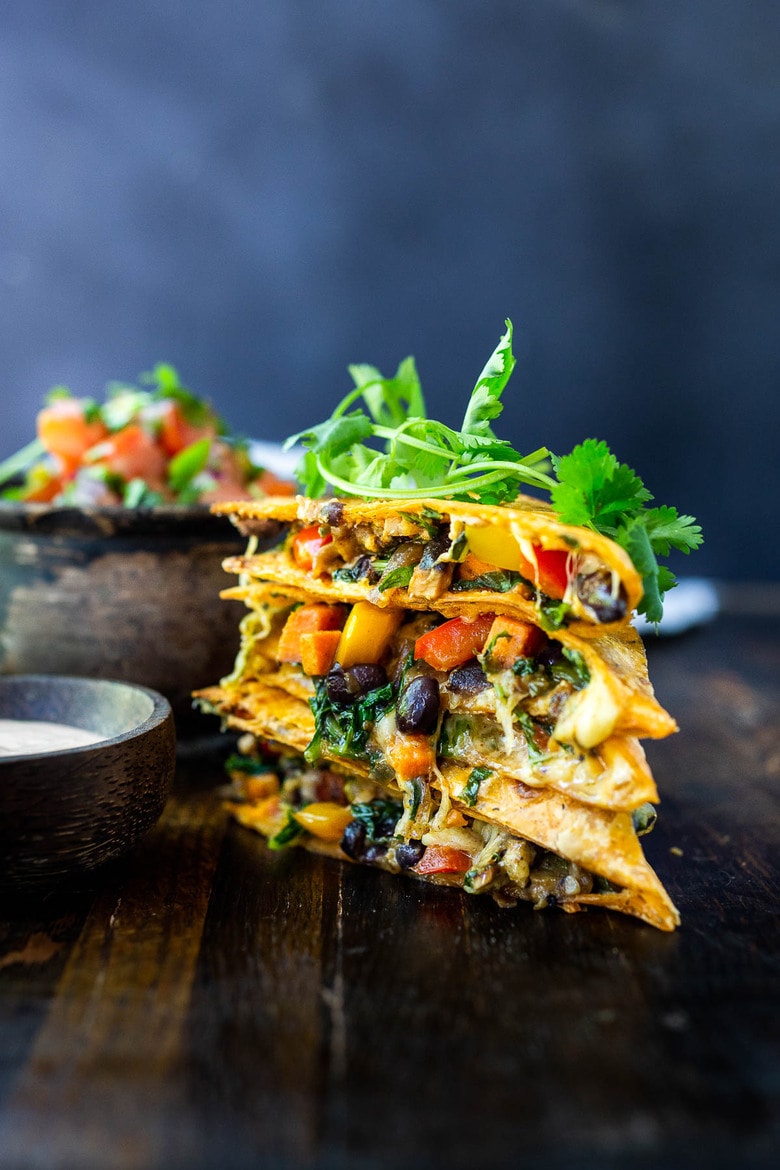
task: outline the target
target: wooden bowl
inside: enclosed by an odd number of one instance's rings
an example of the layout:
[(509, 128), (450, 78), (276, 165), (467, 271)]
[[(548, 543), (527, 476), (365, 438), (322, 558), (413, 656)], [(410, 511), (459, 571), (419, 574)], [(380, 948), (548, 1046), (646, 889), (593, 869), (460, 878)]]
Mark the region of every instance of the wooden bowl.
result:
[(239, 644), (238, 625), (244, 610), (240, 603), (219, 600), (219, 592), (232, 583), (221, 567), (222, 558), (241, 552), (246, 542), (225, 517), (212, 516), (205, 506), (167, 506), (133, 509), (118, 507), (75, 508), (55, 505), (0, 502), (0, 674), (56, 674), (131, 681), (165, 694), (172, 705), (180, 732), (191, 731), (206, 720), (192, 710), (191, 690), (214, 683), (231, 670)]
[(85, 729), (106, 738), (86, 746), (34, 754), (0, 756), (0, 887), (35, 890), (52, 888), (63, 879), (86, 873), (128, 851), (161, 815), (175, 771), (176, 743), (173, 715), (167, 699), (152, 690), (115, 681), (49, 676), (0, 677), (0, 719), (41, 720)]

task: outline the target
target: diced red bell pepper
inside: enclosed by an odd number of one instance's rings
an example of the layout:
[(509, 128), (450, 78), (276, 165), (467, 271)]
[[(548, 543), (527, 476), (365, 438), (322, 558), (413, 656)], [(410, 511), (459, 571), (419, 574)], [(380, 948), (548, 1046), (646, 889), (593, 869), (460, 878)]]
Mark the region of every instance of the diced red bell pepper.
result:
[(566, 550), (552, 549), (544, 549), (539, 546), (534, 546), (533, 550), (537, 564), (536, 572), (533, 565), (521, 555), (520, 559), (519, 572), (530, 581), (534, 582), (538, 581), (541, 592), (554, 599), (559, 600), (564, 596), (568, 585), (569, 576), (567, 570), (569, 554)]
[(414, 872), (421, 874), (448, 873), (466, 873), (471, 867), (471, 859), (468, 853), (451, 846), (431, 844), (426, 849), (421, 859), (413, 868)]
[(489, 634), (495, 615), (491, 613), (479, 615), (475, 618), (458, 617), (449, 620), (422, 635), (416, 640), (414, 653), (415, 658), (424, 660), (435, 669), (446, 671), (463, 664), (482, 650)]
[(332, 542), (332, 535), (328, 533), (324, 535), (320, 533), (320, 529), (316, 525), (300, 529), (293, 538), (292, 545), (292, 553), (295, 563), (302, 569), (307, 571), (312, 569), (316, 557), (323, 547)]

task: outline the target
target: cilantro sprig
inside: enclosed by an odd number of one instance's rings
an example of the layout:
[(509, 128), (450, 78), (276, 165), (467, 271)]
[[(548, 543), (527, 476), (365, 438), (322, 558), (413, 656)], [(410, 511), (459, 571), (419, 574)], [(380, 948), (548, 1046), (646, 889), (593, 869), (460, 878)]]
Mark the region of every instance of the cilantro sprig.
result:
[[(353, 365), (348, 368), (356, 386), (338, 405), (328, 420), (286, 440), (286, 449), (299, 442), (306, 450), (296, 473), (307, 495), (321, 495), (329, 484), (342, 494), (403, 500), (418, 497), (422, 492), (430, 498), (478, 499), (486, 503), (504, 503), (516, 497), (522, 483), (550, 490), (555, 481), (549, 476), (549, 451), (544, 447), (523, 456), (493, 433), (490, 423), (502, 410), (501, 396), (516, 363), (511, 349), (512, 324), (506, 321), (506, 330), (476, 383), (459, 432), (427, 417), (424, 398), (413, 357), (406, 358), (392, 378), (384, 378), (373, 365)], [(364, 405), (349, 409), (361, 399)]]
[(552, 503), (563, 522), (586, 526), (609, 536), (627, 551), (643, 580), (643, 596), (637, 609), (655, 624), (662, 619), (664, 594), (676, 584), (676, 577), (667, 567), (659, 564), (658, 556), (668, 556), (672, 548), (687, 554), (702, 543), (702, 532), (692, 516), (679, 514), (676, 508), (669, 506), (648, 507), (652, 495), (632, 469), (618, 461), (603, 440), (587, 439), (565, 456), (552, 458), (558, 482), (551, 490)]
[(688, 554), (702, 543), (702, 532), (692, 516), (680, 515), (674, 506), (648, 506), (653, 497), (637, 474), (614, 456), (604, 441), (588, 439), (560, 458), (543, 446), (524, 456), (496, 436), (490, 424), (503, 411), (502, 395), (516, 363), (512, 350), (513, 325), (507, 319), (506, 330), (475, 383), (459, 432), (427, 417), (424, 398), (413, 357), (400, 363), (395, 376), (387, 379), (372, 365), (355, 365), (348, 367), (355, 386), (340, 402), (329, 419), (286, 440), (286, 449), (300, 442), (305, 452), (295, 472), (307, 496), (318, 497), (330, 486), (343, 495), (402, 500), (421, 496), (478, 501), (487, 504), (511, 503), (525, 484), (548, 491), (559, 518), (565, 523), (588, 527), (614, 539), (628, 554), (643, 580), (643, 596), (638, 609), (653, 623), (662, 619), (664, 594), (677, 583), (674, 574), (657, 560), (675, 550)]

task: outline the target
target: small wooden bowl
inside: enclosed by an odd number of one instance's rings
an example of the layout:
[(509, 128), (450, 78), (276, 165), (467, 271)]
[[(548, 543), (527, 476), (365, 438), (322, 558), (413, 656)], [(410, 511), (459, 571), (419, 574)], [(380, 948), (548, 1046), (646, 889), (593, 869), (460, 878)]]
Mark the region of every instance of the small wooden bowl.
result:
[(49, 674), (111, 679), (137, 683), (163, 693), (172, 705), (180, 733), (197, 730), (204, 718), (192, 710), (191, 691), (215, 683), (232, 669), (239, 643), (238, 625), (245, 608), (239, 602), (219, 600), (219, 592), (233, 583), (221, 567), (222, 560), (243, 550), (247, 542), (226, 518), (211, 515), (205, 506), (166, 506), (131, 509), (119, 507), (76, 508), (59, 505), (0, 502), (0, 674)]
[(86, 729), (105, 738), (87, 746), (33, 754), (0, 756), (0, 887), (37, 891), (55, 887), (61, 880), (86, 873), (128, 851), (160, 817), (173, 780), (176, 754), (175, 728), (170, 703), (161, 695), (146, 688), (114, 681), (51, 676), (0, 677), (0, 719), (44, 720)]

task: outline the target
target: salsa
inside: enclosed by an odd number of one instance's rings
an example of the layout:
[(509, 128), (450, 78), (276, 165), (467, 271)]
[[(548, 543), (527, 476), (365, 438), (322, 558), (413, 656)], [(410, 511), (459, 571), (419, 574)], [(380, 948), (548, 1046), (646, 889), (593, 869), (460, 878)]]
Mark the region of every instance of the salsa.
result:
[(258, 498), (267, 494), (293, 494), (294, 485), (253, 462), (248, 439), (232, 435), (209, 401), (184, 388), (174, 367), (159, 363), (151, 374), (142, 376), (144, 387), (110, 383), (103, 404), (58, 387), (51, 391), (37, 417), (37, 439), (0, 465), (0, 499), (74, 505), (154, 506), (160, 504), (210, 504), (229, 500)]

